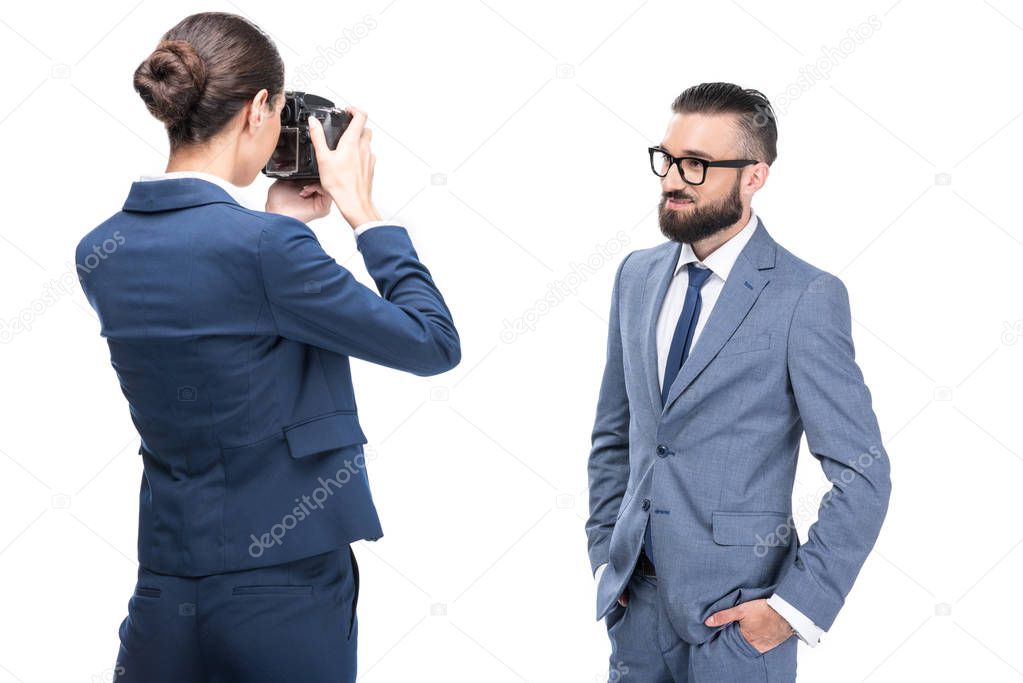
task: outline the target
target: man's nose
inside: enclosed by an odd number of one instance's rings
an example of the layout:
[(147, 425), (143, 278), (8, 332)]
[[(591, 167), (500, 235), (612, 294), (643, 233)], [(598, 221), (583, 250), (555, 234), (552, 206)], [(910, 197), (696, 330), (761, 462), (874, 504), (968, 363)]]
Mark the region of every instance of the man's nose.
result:
[(667, 174), (661, 179), (662, 191), (667, 192), (681, 190), (687, 187), (687, 185), (683, 180), (675, 164), (671, 164)]

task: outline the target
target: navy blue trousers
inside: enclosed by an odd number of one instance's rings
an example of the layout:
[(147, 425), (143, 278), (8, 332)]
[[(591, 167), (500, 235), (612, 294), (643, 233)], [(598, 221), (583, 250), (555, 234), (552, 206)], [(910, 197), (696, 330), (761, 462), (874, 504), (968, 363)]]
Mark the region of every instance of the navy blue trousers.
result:
[(350, 545), (333, 551), (277, 565), (199, 577), (181, 577), (156, 573), (139, 566), (136, 588), (128, 604), (128, 614), (119, 627), (120, 646), (113, 678), (118, 683), (281, 683), (297, 681), (312, 683), (348, 683), (356, 680), (357, 606), (359, 586), (358, 565)]

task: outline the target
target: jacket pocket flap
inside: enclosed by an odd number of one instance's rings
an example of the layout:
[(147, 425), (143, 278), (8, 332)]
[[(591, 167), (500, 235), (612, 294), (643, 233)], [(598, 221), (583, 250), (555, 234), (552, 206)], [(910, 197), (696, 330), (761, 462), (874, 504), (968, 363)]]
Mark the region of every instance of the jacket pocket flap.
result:
[(767, 349), (771, 347), (771, 337), (770, 333), (762, 333), (758, 334), (751, 334), (732, 338), (724, 345), (718, 355), (727, 355), (747, 352), (756, 350)]
[(283, 427), (284, 434), (292, 457), (299, 458), (317, 453), (347, 446), (366, 443), (367, 439), (361, 429), (356, 412), (351, 411), (339, 411), (325, 415), (316, 417), (294, 424)]
[(712, 514), (713, 540), (719, 545), (769, 546), (787, 546), (794, 531), (794, 527), (788, 515), (780, 512), (737, 512), (715, 511)]

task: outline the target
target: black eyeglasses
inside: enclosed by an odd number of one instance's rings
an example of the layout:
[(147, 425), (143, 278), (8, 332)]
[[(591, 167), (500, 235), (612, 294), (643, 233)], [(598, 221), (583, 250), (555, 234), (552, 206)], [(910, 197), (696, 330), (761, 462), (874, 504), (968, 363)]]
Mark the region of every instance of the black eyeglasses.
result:
[(673, 156), (663, 149), (658, 147), (648, 148), (652, 173), (662, 178), (667, 175), (672, 164), (676, 166), (683, 181), (691, 185), (700, 185), (705, 181), (707, 167), (740, 168), (752, 164), (760, 163), (756, 160), (744, 159), (712, 161), (691, 156), (677, 157)]

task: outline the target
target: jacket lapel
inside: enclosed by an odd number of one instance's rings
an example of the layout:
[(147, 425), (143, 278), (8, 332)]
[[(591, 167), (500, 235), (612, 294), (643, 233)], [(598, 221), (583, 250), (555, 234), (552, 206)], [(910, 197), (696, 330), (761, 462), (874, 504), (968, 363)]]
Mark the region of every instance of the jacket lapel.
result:
[[(728, 340), (745, 317), (770, 279), (769, 272), (775, 265), (776, 245), (759, 218), (754, 233), (737, 258), (712, 311), (706, 323), (669, 390), (667, 398), (660, 414), (667, 411), (682, 392), (709, 363)], [(652, 323), (649, 333), (653, 350), (652, 370), (655, 405), (660, 407), (660, 390), (657, 385), (656, 330), (656, 318), (667, 289), (666, 282), (655, 306), (651, 308)], [(677, 261), (678, 248), (674, 252)], [(667, 272), (670, 277), (671, 269), (670, 265)]]

